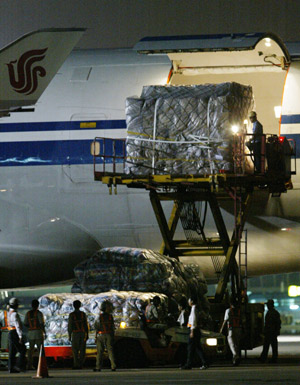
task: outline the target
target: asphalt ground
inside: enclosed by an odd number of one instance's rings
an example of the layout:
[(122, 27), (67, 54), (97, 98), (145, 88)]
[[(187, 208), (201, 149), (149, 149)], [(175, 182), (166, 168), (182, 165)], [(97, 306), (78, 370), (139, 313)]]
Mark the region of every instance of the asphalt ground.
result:
[(247, 385), (300, 385), (300, 337), (287, 337), (281, 336), (279, 342), (279, 358), (277, 364), (266, 363), (262, 365), (258, 360), (262, 347), (247, 352), (247, 357), (243, 356), (241, 364), (237, 367), (233, 367), (230, 361), (219, 360), (215, 362), (206, 370), (200, 370), (198, 367), (191, 370), (181, 370), (177, 367), (153, 367), (142, 369), (118, 369), (114, 372), (107, 368), (104, 369), (100, 372), (93, 372), (92, 367), (81, 370), (73, 370), (69, 368), (48, 368), (49, 378), (37, 379), (31, 378), (36, 375), (36, 371), (30, 371), (25, 373), (9, 374), (4, 367), (0, 369), (0, 384), (11, 385), (35, 384), (39, 382), (46, 385), (50, 384), (65, 385), (91, 385), (95, 384), (112, 385), (116, 384), (120, 385), (124, 384), (153, 385), (169, 384), (175, 385), (188, 384), (195, 385), (199, 384), (220, 385), (230, 385), (234, 384)]
[(234, 367), (230, 365), (214, 365), (204, 371), (197, 368), (187, 371), (183, 371), (177, 368), (159, 368), (137, 369), (122, 369), (112, 372), (108, 369), (96, 373), (91, 370), (84, 369), (79, 371), (74, 371), (70, 369), (53, 369), (48, 371), (51, 378), (33, 379), (35, 372), (30, 372), (15, 374), (10, 374), (6, 372), (1, 372), (0, 377), (0, 384), (12, 385), (35, 384), (41, 381), (43, 385), (53, 384), (62, 385), (91, 385), (95, 384), (112, 385), (130, 385), (134, 384), (143, 385), (151, 385), (170, 384), (174, 385), (191, 384), (228, 385), (237, 384), (246, 385), (250, 384), (287, 385), (300, 385), (299, 363), (280, 363), (260, 365), (252, 363), (243, 363), (238, 367)]

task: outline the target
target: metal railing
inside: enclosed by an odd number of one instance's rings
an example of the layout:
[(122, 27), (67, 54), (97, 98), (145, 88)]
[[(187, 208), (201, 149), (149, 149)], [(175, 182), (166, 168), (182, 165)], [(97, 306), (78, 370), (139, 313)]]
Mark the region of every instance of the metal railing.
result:
[[(291, 169), (291, 174), (296, 174), (296, 142), (292, 139), (288, 139), (271, 134), (264, 134), (259, 137), (245, 133), (239, 133), (233, 135), (232, 147), (233, 167), (232, 173), (239, 175), (251, 174), (256, 173), (264, 175), (272, 169), (275, 171), (275, 165), (272, 165), (272, 159), (269, 152), (276, 151), (282, 144), (285, 140), (285, 147), (289, 153), (283, 155), (290, 157), (290, 167), (291, 165), (291, 160), (294, 156), (294, 170)], [(94, 170), (101, 173), (109, 172), (123, 174), (124, 172), (126, 160), (126, 139), (120, 139), (100, 137), (96, 137), (91, 145), (91, 152), (93, 156)], [(290, 144), (287, 147), (286, 143)]]
[[(91, 152), (93, 156), (94, 169), (94, 173), (100, 169), (100, 173), (101, 172), (123, 173), (125, 165), (126, 157), (126, 139), (119, 139), (100, 137), (96, 137), (91, 145)], [(99, 168), (98, 170), (97, 165)]]

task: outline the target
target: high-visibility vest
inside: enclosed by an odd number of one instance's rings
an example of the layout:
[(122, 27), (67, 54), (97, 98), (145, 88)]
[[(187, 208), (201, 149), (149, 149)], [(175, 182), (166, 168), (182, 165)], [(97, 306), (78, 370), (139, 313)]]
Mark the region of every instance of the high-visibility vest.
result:
[(240, 328), (241, 326), (241, 320), (240, 313), (240, 309), (235, 309), (231, 307), (229, 310), (229, 314), (228, 327), (230, 329), (236, 328)]
[(112, 333), (114, 329), (114, 325), (113, 318), (111, 314), (103, 313), (101, 313), (99, 317), (100, 322), (98, 334), (110, 334)]
[(7, 316), (7, 312), (6, 310), (2, 313), (4, 313), (4, 324), (1, 328), (1, 330), (8, 330), (8, 325)]
[(32, 310), (27, 313), (27, 318), (29, 326), (29, 330), (41, 330), (41, 326), (39, 321), (38, 318), (38, 310)]
[(77, 315), (78, 313), (75, 312), (74, 311), (72, 315), (74, 323), (72, 332), (85, 332), (85, 320), (84, 313), (80, 311), (79, 313), (81, 318), (77, 318)]

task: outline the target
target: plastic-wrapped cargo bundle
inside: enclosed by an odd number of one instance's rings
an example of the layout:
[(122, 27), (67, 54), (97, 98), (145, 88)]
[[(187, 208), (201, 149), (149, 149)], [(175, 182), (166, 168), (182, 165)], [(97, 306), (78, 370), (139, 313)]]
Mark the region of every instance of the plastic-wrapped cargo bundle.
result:
[(125, 172), (135, 174), (147, 174), (151, 173), (162, 174), (209, 174), (221, 170), (231, 170), (232, 164), (231, 144), (232, 138), (231, 125), (236, 124), (242, 127), (244, 121), (253, 105), (252, 87), (235, 83), (224, 83), (220, 84), (210, 84), (195, 86), (148, 86), (143, 88), (141, 98), (127, 98), (126, 103), (127, 142), (127, 160)]
[(200, 266), (195, 264), (184, 264), (184, 274), (189, 286), (193, 292), (198, 293), (200, 297), (205, 295), (207, 292), (207, 286), (206, 281), (204, 275), (200, 269)]
[(54, 345), (69, 345), (71, 344), (68, 338), (68, 321), (69, 315), (73, 310), (73, 301), (80, 300), (82, 304), (81, 310), (86, 313), (90, 330), (87, 345), (95, 344), (95, 332), (94, 325), (96, 320), (100, 313), (100, 308), (103, 301), (108, 300), (112, 302), (114, 308), (113, 313), (116, 328), (118, 328), (121, 321), (125, 321), (130, 326), (139, 326), (139, 313), (144, 305), (148, 303), (156, 294), (160, 297), (163, 310), (166, 315), (169, 301), (165, 295), (158, 293), (143, 293), (128, 291), (112, 291), (96, 294), (72, 294), (68, 293), (58, 294), (47, 294), (39, 298), (41, 312), (44, 314), (47, 338), (45, 342), (45, 346)]
[(77, 281), (74, 287), (74, 292), (80, 291), (87, 293), (103, 292), (111, 289), (118, 290), (130, 290), (146, 292), (156, 291), (170, 295), (176, 291), (183, 293), (188, 294), (189, 290), (182, 264), (179, 262), (148, 249), (142, 249), (122, 247), (113, 247), (99, 250), (95, 255), (76, 266), (74, 270)]

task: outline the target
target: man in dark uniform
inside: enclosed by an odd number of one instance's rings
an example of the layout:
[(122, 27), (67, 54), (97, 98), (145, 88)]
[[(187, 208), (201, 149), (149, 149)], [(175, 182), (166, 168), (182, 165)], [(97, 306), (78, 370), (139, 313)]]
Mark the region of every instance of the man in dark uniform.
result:
[(278, 311), (274, 307), (274, 302), (271, 298), (266, 304), (268, 309), (265, 319), (265, 323), (264, 334), (265, 338), (264, 341), (263, 350), (260, 357), (260, 362), (266, 362), (270, 344), (272, 347), (272, 357), (271, 362), (276, 364), (278, 356), (278, 344), (277, 337), (280, 333), (281, 324), (280, 315)]
[(101, 312), (98, 319), (95, 323), (96, 336), (97, 350), (96, 367), (93, 371), (101, 371), (104, 351), (105, 347), (107, 348), (108, 354), (111, 364), (111, 370), (116, 372), (116, 367), (113, 349), (114, 335), (114, 320), (112, 314), (113, 307), (111, 301), (104, 301), (101, 305)]
[(263, 125), (257, 120), (257, 115), (255, 111), (251, 111), (249, 115), (250, 120), (253, 125), (252, 130), (253, 128), (253, 138), (251, 141), (252, 148), (254, 159), (255, 172), (259, 172), (258, 173), (262, 172), (261, 162), (262, 146)]
[(73, 301), (74, 312), (70, 313), (68, 323), (68, 329), (69, 339), (72, 343), (73, 363), (73, 369), (82, 369), (85, 357), (86, 351), (86, 342), (88, 338), (89, 329), (86, 314), (82, 311), (79, 310), (81, 306), (81, 302), (78, 300)]

